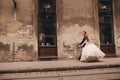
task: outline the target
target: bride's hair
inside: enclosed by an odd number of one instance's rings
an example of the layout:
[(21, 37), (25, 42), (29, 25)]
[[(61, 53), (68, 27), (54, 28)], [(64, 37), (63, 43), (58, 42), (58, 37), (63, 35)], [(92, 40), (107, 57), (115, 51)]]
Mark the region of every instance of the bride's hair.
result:
[(89, 39), (86, 31), (82, 31), (84, 32), (84, 37), (85, 37), (87, 41), (91, 41)]
[(86, 34), (88, 33), (86, 31), (82, 31)]

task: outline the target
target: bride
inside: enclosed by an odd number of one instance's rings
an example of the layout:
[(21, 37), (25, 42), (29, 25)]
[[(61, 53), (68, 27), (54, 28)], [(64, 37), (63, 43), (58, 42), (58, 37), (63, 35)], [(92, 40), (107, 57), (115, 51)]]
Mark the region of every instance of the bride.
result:
[(97, 46), (91, 43), (90, 42), (89, 37), (88, 39), (87, 32), (85, 31), (79, 33), (82, 34), (84, 36), (82, 41), (77, 45), (82, 48), (82, 52), (81, 56), (80, 61), (84, 62), (95, 61), (99, 61), (99, 59), (103, 58), (105, 55)]

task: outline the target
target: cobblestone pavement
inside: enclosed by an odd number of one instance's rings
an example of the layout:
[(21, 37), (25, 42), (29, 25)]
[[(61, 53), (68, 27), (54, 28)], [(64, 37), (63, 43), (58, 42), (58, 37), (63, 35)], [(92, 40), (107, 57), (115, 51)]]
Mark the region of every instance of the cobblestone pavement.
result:
[(116, 68), (105, 68), (97, 69), (81, 70), (74, 70), (58, 71), (42, 72), (37, 72), (21, 73), (14, 73), (0, 74), (0, 80), (120, 80), (120, 67)]

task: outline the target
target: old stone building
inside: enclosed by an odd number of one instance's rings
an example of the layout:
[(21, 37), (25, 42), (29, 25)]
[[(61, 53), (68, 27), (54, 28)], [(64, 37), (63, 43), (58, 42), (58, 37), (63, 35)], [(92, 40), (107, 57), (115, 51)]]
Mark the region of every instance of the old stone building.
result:
[(4, 62), (25, 61), (34, 61), (44, 59), (51, 59), (55, 58), (60, 59), (69, 59), (72, 55), (72, 59), (76, 59), (82, 51), (76, 47), (77, 43), (79, 43), (82, 38), (83, 37), (79, 35), (79, 32), (84, 30), (87, 31), (91, 42), (97, 45), (101, 50), (105, 52), (106, 56), (120, 56), (120, 4), (119, 6), (120, 0), (0, 0), (0, 62)]

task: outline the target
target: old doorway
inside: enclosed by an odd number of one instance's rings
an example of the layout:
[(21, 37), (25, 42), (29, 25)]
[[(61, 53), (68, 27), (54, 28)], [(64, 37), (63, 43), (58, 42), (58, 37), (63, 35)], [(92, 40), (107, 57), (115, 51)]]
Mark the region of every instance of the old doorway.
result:
[(103, 52), (106, 53), (106, 56), (115, 56), (115, 50), (114, 37), (113, 22), (113, 4), (112, 6), (113, 1), (112, 3), (113, 0), (99, 0), (99, 21), (100, 35), (100, 47)]
[(39, 59), (48, 59), (57, 58), (57, 42), (56, 38), (57, 40), (56, 31), (56, 0), (38, 0), (38, 15), (39, 13), (38, 20), (38, 55)]

